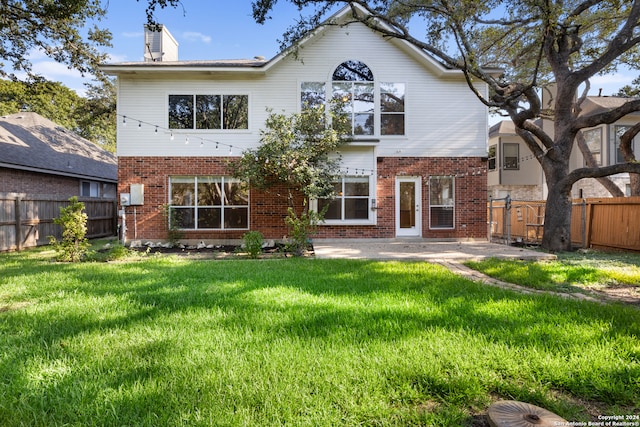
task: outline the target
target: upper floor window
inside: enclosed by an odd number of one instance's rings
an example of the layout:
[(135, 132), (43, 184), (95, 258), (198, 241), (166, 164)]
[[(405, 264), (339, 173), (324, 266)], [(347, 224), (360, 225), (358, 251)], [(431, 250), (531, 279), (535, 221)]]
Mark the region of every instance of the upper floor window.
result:
[(493, 145), (489, 147), (488, 156), (488, 169), (491, 170), (496, 170), (496, 161), (497, 149), (497, 145)]
[(405, 85), (402, 83), (380, 83), (380, 96), (381, 126), (380, 131), (381, 135), (404, 135), (405, 123)]
[(602, 165), (602, 129), (600, 128), (583, 131), (583, 133), (586, 144), (594, 159), (597, 165)]
[(168, 122), (170, 129), (248, 129), (248, 95), (191, 95), (169, 95)]
[(375, 127), (374, 117), (375, 107), (375, 101), (373, 75), (368, 66), (361, 62), (357, 61), (346, 61), (336, 68), (332, 77), (332, 98), (337, 100), (343, 103), (343, 112), (348, 115), (352, 130), (352, 135), (373, 135)]
[(503, 170), (515, 170), (519, 169), (519, 143), (504, 143), (502, 147), (503, 153)]
[[(376, 87), (373, 73), (367, 65), (359, 61), (350, 60), (342, 63), (333, 71), (331, 83), (319, 82), (301, 82), (301, 108), (307, 108), (325, 104), (330, 99), (342, 102), (342, 110), (347, 116), (351, 125), (351, 134), (363, 136), (378, 134), (383, 135), (405, 135), (405, 97), (406, 89), (404, 83), (382, 82)], [(326, 95), (330, 90), (330, 96)]]
[[(624, 156), (620, 148), (621, 137), (623, 136), (625, 132), (629, 130), (632, 127), (628, 125), (616, 125), (615, 128), (615, 136), (614, 134), (615, 140), (614, 142), (615, 146), (615, 153), (616, 163), (625, 163)], [(635, 151), (635, 139), (630, 143), (632, 144), (631, 148)]]

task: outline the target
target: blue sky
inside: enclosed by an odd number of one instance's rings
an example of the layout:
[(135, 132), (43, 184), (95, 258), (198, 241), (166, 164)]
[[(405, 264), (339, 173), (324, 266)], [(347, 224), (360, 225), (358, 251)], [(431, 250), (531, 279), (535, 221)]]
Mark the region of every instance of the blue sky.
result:
[[(159, 10), (157, 14), (157, 20), (166, 26), (179, 43), (179, 59), (184, 60), (211, 59), (229, 59), (252, 58), (260, 55), (270, 59), (279, 52), (279, 40), (288, 27), (295, 23), (300, 14), (296, 7), (285, 0), (280, 0), (272, 13), (272, 18), (263, 25), (258, 24), (252, 19), (251, 0), (182, 0), (182, 7)], [(107, 15), (99, 25), (108, 28), (113, 34), (112, 47), (105, 50), (113, 62), (143, 60), (143, 26), (146, 21), (145, 9), (147, 4), (147, 0), (102, 0), (107, 7)], [(82, 78), (79, 73), (38, 54), (34, 54), (32, 58), (34, 70), (51, 80), (60, 81), (80, 93), (84, 92), (83, 83), (91, 81), (90, 77)], [(630, 84), (637, 73), (620, 72), (596, 77), (591, 81), (591, 95), (596, 95), (601, 87), (604, 95), (610, 95), (626, 84)]]

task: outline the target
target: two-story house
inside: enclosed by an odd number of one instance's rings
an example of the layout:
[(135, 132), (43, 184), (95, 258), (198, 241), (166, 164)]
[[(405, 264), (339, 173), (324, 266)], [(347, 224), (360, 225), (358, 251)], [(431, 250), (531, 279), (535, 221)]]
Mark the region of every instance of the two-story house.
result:
[[(516, 133), (512, 121), (503, 121), (492, 126), (489, 133), (488, 182), (489, 194), (494, 198), (502, 198), (508, 195), (513, 199), (526, 200), (545, 200), (547, 195), (546, 183), (541, 166), (523, 140)], [(603, 166), (625, 162), (619, 148), (621, 135), (640, 120), (640, 113), (633, 113), (610, 125), (604, 124), (582, 131), (587, 146), (597, 164)], [(629, 100), (623, 97), (589, 96), (581, 104), (581, 114), (588, 115), (603, 112), (622, 105)], [(572, 198), (611, 197), (610, 193), (594, 178), (579, 180), (572, 188)], [(629, 195), (629, 174), (625, 173), (609, 177), (621, 190), (624, 194)], [(570, 160), (571, 169), (576, 169), (587, 165), (581, 150), (575, 145)], [(553, 123), (546, 119), (543, 125), (548, 132), (552, 132)], [(637, 137), (633, 143), (634, 152), (639, 153), (640, 143)]]
[[(286, 202), (231, 177), (227, 160), (260, 143), (260, 132), (270, 111), (291, 113), (300, 111), (308, 101), (326, 102), (336, 97), (346, 100), (352, 126), (352, 142), (340, 149), (342, 176), (336, 184), (338, 194), (318, 231), (318, 238), (378, 238), (417, 237), (433, 239), (486, 238), (486, 201), (487, 111), (469, 88), (461, 72), (444, 67), (425, 52), (404, 41), (385, 37), (354, 20), (348, 6), (300, 42), (297, 48), (280, 54), (271, 59), (178, 61), (178, 44), (165, 27), (159, 32), (145, 32), (145, 61), (102, 65), (104, 72), (118, 77), (118, 132), (119, 194), (123, 196), (129, 239), (162, 239), (167, 237), (167, 220), (162, 209), (180, 213), (180, 227), (186, 239), (207, 241), (237, 239), (249, 230), (258, 230), (268, 239), (279, 239), (286, 235)], [(477, 83), (478, 91), (487, 92), (484, 83)]]

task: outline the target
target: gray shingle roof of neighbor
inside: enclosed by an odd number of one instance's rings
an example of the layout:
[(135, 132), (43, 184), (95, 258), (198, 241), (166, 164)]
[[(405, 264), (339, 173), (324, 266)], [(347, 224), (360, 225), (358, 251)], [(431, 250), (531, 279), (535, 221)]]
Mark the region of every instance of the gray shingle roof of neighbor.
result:
[(117, 163), (116, 156), (93, 143), (60, 126), (36, 113), (30, 112), (24, 112), (0, 117), (0, 167), (28, 170), (45, 173), (117, 183)]
[[(581, 106), (582, 110), (580, 115), (585, 116), (593, 114), (601, 113), (621, 106), (630, 101), (634, 100), (633, 98), (610, 96), (587, 96)], [(497, 123), (492, 126), (489, 131), (489, 136), (491, 137), (499, 135), (513, 135), (516, 133), (514, 123), (510, 120), (505, 120)], [(630, 114), (635, 116), (640, 115), (640, 112), (634, 112)], [(536, 122), (540, 122), (538, 118)]]

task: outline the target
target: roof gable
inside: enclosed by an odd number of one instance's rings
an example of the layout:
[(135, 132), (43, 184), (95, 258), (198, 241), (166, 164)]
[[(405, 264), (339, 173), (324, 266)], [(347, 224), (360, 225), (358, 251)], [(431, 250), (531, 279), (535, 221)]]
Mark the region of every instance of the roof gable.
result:
[[(357, 4), (346, 6), (326, 20), (324, 24), (311, 31), (295, 45), (285, 50), (269, 60), (259, 57), (251, 59), (218, 60), (178, 61), (144, 62), (126, 62), (100, 65), (100, 68), (106, 73), (112, 75), (139, 73), (192, 72), (197, 73), (259, 73), (263, 74), (289, 56), (296, 53), (297, 49), (309, 43), (326, 31), (333, 27), (359, 23), (353, 15), (354, 11), (361, 14), (369, 13)], [(390, 40), (395, 46), (419, 62), (438, 77), (464, 77), (460, 70), (447, 68), (422, 49), (400, 38), (395, 38)], [(376, 31), (371, 29), (372, 34)]]
[(26, 112), (0, 117), (0, 166), (10, 168), (30, 170), (46, 173), (112, 182), (117, 182), (117, 163), (115, 155), (101, 148), (95, 144), (59, 126), (53, 122), (33, 112)]

